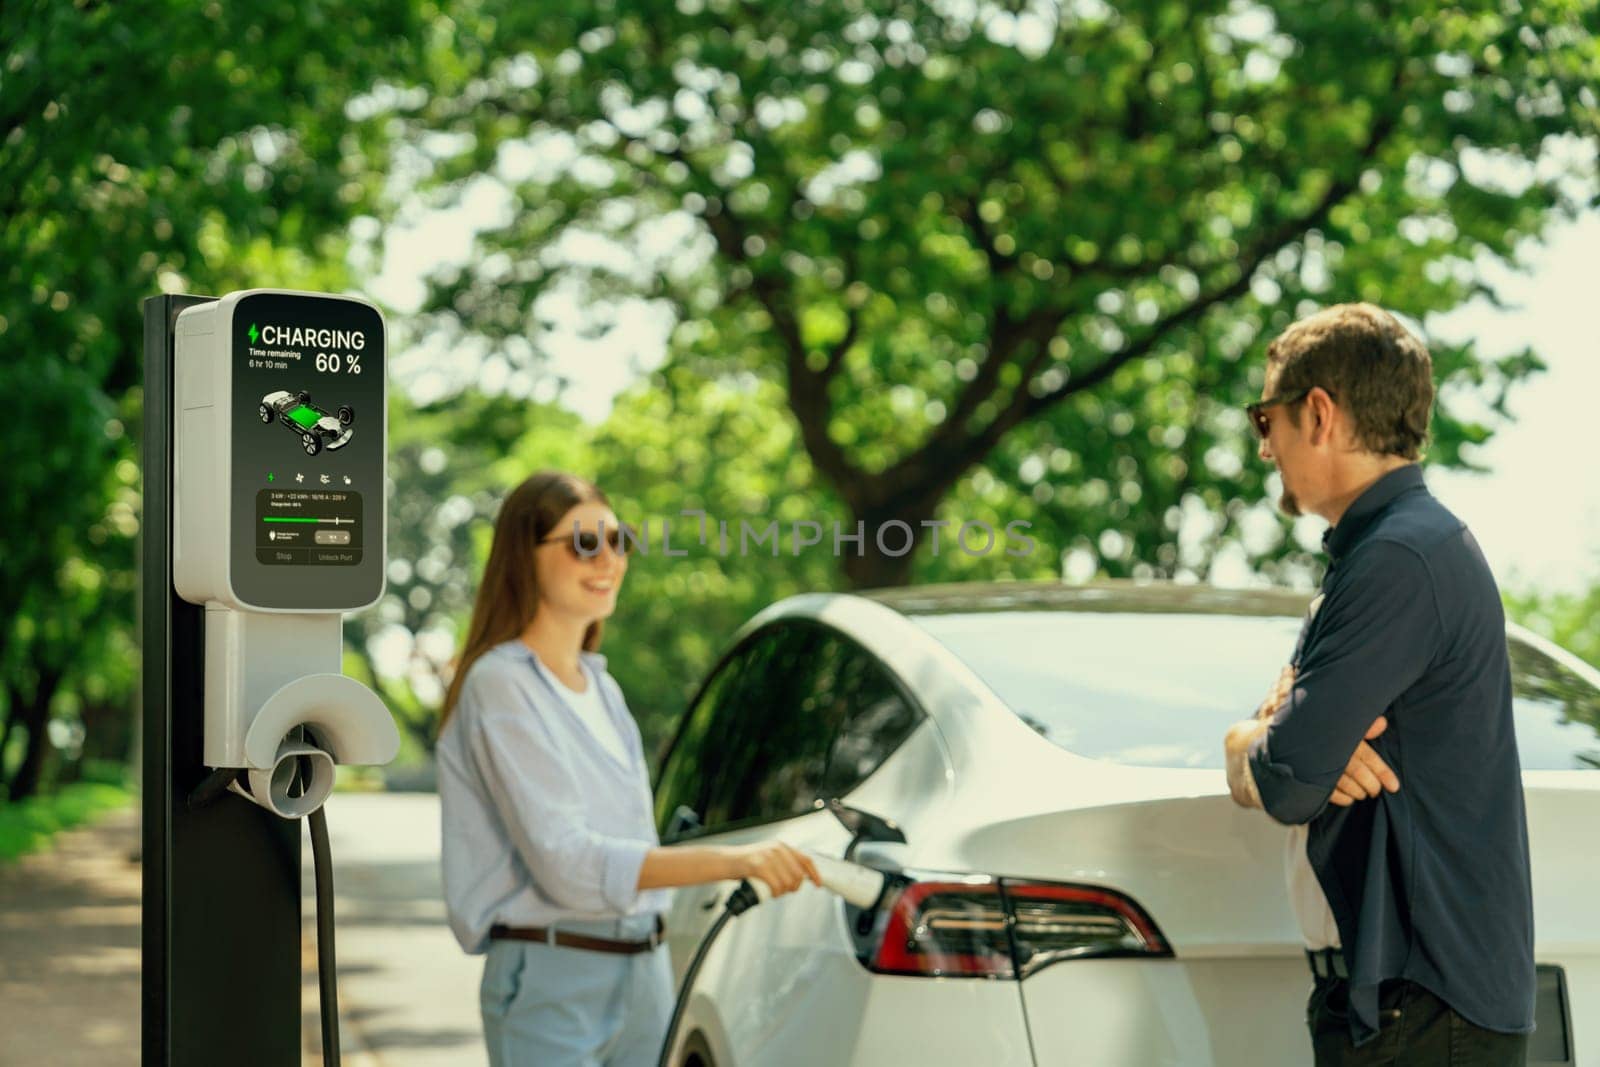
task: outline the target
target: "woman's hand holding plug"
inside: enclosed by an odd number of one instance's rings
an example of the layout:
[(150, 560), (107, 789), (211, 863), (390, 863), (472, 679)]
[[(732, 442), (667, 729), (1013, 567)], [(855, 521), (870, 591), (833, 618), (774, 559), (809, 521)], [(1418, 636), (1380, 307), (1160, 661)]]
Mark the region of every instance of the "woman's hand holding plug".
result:
[(821, 878), (811, 858), (801, 851), (781, 842), (774, 842), (742, 846), (734, 848), (736, 866), (740, 877), (760, 879), (771, 889), (773, 896), (781, 896), (798, 889), (807, 879), (820, 887)]

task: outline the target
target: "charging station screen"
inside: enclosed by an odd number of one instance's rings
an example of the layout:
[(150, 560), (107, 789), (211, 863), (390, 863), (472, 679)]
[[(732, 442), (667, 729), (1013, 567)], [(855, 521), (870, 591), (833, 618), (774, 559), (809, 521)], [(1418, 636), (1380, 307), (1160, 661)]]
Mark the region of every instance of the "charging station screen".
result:
[(288, 418), (304, 429), (311, 429), (319, 420), (321, 415), (316, 409), (301, 405), (286, 413)]
[(354, 492), (286, 490), (261, 490), (257, 498), (257, 559), (267, 565), (302, 564), (347, 566), (359, 563), (363, 549), (362, 526), (362, 495)]
[(231, 583), (241, 602), (263, 608), (320, 610), (357, 608), (373, 601), (382, 588), (385, 431), (385, 339), (381, 316), (367, 304), (325, 296), (261, 293), (240, 298), (232, 317), (232, 522)]

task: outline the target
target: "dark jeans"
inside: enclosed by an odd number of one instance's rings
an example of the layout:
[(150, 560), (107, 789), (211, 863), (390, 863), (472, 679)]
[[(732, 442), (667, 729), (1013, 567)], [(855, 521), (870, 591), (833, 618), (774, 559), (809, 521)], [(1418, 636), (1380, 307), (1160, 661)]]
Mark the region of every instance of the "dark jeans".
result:
[(1348, 995), (1346, 979), (1318, 979), (1307, 1005), (1307, 1023), (1311, 1034), (1316, 1067), (1524, 1067), (1527, 1061), (1528, 1035), (1502, 1033), (1481, 1028), (1464, 1019), (1425, 988), (1405, 980), (1386, 980), (1380, 988), (1380, 1034), (1358, 1050), (1350, 1039), (1347, 1018)]

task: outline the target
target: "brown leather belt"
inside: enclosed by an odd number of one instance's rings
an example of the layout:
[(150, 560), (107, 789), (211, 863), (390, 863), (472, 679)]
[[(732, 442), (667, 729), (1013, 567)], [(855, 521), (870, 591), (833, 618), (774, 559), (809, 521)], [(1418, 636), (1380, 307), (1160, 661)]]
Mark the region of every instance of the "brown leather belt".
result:
[(490, 928), (489, 937), (495, 940), (518, 940), (614, 954), (635, 954), (652, 950), (661, 945), (665, 927), (662, 917), (657, 914), (655, 929), (648, 938), (640, 940), (622, 940), (596, 937), (544, 927), (512, 927), (497, 923)]

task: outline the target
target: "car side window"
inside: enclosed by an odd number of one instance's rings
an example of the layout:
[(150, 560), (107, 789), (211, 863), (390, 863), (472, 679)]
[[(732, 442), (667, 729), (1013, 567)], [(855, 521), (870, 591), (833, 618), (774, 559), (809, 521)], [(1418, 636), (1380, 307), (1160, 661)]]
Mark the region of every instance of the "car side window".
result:
[(744, 697), (750, 702), (746, 710), (760, 741), (750, 749), (752, 758), (738, 770), (728, 794), (725, 814), (729, 823), (768, 820), (804, 813), (812, 808), (826, 763), (829, 745), (844, 718), (845, 708), (830, 697), (825, 680), (838, 673), (843, 650), (840, 643), (819, 626), (797, 623), (788, 628), (784, 641), (775, 644), (767, 669), (752, 672)]
[(695, 811), (705, 832), (714, 832), (736, 825), (788, 817), (810, 811), (818, 799), (842, 796), (862, 781), (906, 738), (919, 719), (882, 668), (867, 652), (843, 636), (811, 622), (780, 623), (753, 636), (715, 673), (690, 711), (662, 771), (656, 790), (658, 824), (664, 827), (681, 804)]
[(902, 695), (886, 669), (863, 649), (852, 647), (832, 681), (833, 698), (846, 709), (845, 717), (830, 747), (826, 764), (816, 792), (823, 800), (843, 797), (867, 778), (901, 745), (922, 719), (920, 714)]
[(846, 636), (814, 624), (796, 625), (806, 635), (790, 644), (796, 658), (764, 677), (750, 694), (764, 710), (761, 741), (730, 799), (727, 814), (732, 823), (789, 817), (811, 811), (818, 800), (844, 796), (869, 775), (900, 745), (919, 721), (919, 715), (901, 695), (884, 666)]
[(706, 831), (715, 831), (736, 824), (789, 814), (788, 801), (804, 777), (806, 764), (813, 762), (819, 775), (833, 728), (800, 712), (805, 674), (813, 665), (817, 631), (805, 625), (778, 624), (753, 636), (715, 674), (690, 712), (663, 770), (657, 793), (657, 822), (663, 824), (681, 804), (694, 809)]
[(734, 710), (733, 695), (739, 686), (741, 671), (749, 658), (750, 646), (746, 644), (718, 667), (687, 712), (661, 768), (655, 788), (657, 825), (663, 832), (680, 807), (687, 807), (704, 826), (709, 791), (707, 777), (703, 770), (707, 757), (720, 747), (712, 741), (719, 736), (719, 719), (731, 718)]

